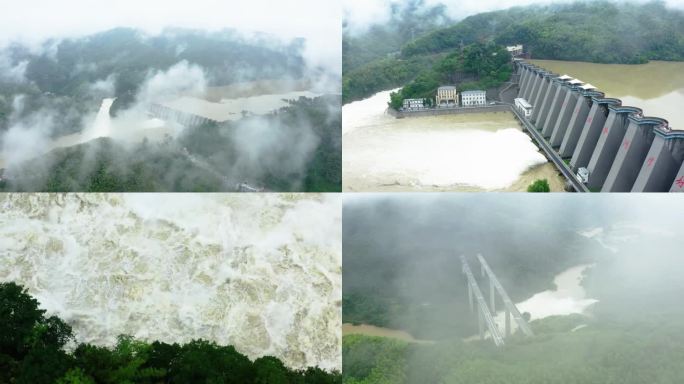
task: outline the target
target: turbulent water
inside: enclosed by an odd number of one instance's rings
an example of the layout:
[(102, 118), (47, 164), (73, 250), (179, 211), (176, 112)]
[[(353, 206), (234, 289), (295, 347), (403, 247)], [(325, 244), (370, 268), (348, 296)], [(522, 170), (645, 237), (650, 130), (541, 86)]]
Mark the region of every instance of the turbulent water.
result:
[(639, 107), (643, 109), (645, 115), (661, 117), (669, 121), (672, 128), (684, 130), (684, 74), (684, 62), (656, 62), (640, 65), (595, 64), (591, 63), (539, 60), (533, 60), (532, 63), (556, 73), (570, 75), (595, 86), (609, 97), (621, 98), (623, 105)]
[[(586, 293), (581, 284), (583, 275), (586, 269), (592, 267), (589, 265), (580, 265), (568, 269), (554, 277), (554, 289), (537, 293), (525, 301), (516, 304), (516, 306), (521, 313), (528, 312), (532, 321), (542, 319), (550, 316), (559, 315), (581, 314), (590, 306), (598, 300), (586, 297)], [(498, 311), (494, 319), (501, 330), (505, 329), (505, 311)], [(511, 330), (516, 329), (517, 325), (511, 317)]]
[[(131, 143), (135, 144), (147, 139), (153, 142), (178, 134), (182, 128), (155, 118), (150, 118), (136, 110), (111, 120), (110, 109), (115, 99), (106, 97), (102, 101), (99, 111), (95, 116), (91, 115), (84, 117), (85, 128), (79, 132), (58, 137), (53, 140), (46, 139), (29, 149), (22, 147), (27, 152), (20, 158), (26, 160), (43, 155), (53, 150), (82, 144), (101, 137), (110, 137), (125, 143)], [(8, 160), (6, 165), (5, 159), (17, 157), (6, 153), (0, 153), (0, 167), (15, 165)]]
[(345, 191), (398, 191), (411, 190), (438, 191), (525, 190), (535, 179), (544, 178), (548, 179), (554, 191), (563, 191), (563, 181), (526, 134), (522, 132), (512, 114), (506, 112), (479, 114), (437, 116), (397, 119), (385, 113), (390, 90), (376, 94), (368, 99), (348, 104), (343, 107), (343, 185)]
[(48, 313), (58, 315), (73, 326), (78, 341), (111, 346), (119, 334), (128, 334), (142, 339), (181, 343), (200, 337), (233, 346), (252, 358), (267, 355), (279, 356), (289, 367), (300, 368), (317, 365), (327, 369), (340, 369), (341, 317), (341, 203), (338, 196), (302, 194), (222, 195), (148, 194), (0, 194), (0, 281), (12, 281), (25, 285)]

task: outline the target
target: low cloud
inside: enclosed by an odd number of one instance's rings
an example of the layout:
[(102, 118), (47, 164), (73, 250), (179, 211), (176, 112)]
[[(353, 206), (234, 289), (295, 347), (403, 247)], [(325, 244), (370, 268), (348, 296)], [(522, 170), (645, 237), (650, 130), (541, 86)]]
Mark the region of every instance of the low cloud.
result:
[(148, 78), (141, 88), (137, 98), (139, 102), (151, 102), (157, 100), (183, 95), (188, 95), (199, 96), (205, 94), (207, 86), (207, 81), (205, 73), (203, 69), (196, 65), (191, 65), (186, 61), (181, 61), (165, 71), (158, 71), (150, 74)]
[(21, 61), (17, 63), (12, 63), (11, 59), (6, 55), (0, 54), (0, 81), (23, 82), (25, 81), (25, 74), (28, 63), (28, 61)]
[[(403, 8), (407, 2), (398, 0), (343, 0), (343, 16), (347, 31), (353, 33), (361, 33), (373, 24), (381, 24), (389, 22), (392, 8)], [(509, 0), (423, 0), (423, 6), (426, 7), (442, 5), (446, 6), (447, 15), (455, 20), (460, 20), (469, 16), (480, 13), (506, 9), (516, 6), (541, 5), (547, 5), (557, 3), (568, 3), (575, 2), (575, 0), (519, 0), (513, 3)], [(665, 0), (664, 2), (669, 8), (684, 9), (684, 2), (680, 0)], [(615, 0), (619, 3), (625, 3), (629, 2), (644, 3), (650, 2), (653, 0)]]

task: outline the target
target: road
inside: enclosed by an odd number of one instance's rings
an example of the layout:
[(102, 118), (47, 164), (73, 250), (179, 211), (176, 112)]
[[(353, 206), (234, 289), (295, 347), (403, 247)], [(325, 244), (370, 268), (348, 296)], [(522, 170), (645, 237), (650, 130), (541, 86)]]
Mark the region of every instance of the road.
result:
[(511, 110), (522, 123), (533, 138), (546, 154), (547, 158), (551, 160), (555, 165), (556, 167), (577, 192), (590, 192), (586, 185), (579, 181), (573, 172), (560, 156), (543, 137), (540, 132), (537, 131), (533, 124), (528, 121), (514, 106), (508, 104), (511, 108)]

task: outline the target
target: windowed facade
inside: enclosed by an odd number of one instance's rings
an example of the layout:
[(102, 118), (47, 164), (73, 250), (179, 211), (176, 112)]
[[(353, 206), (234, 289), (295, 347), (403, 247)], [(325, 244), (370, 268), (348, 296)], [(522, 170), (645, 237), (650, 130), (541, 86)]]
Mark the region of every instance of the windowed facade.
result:
[(461, 92), (461, 98), (462, 106), (466, 107), (469, 106), (481, 106), (486, 105), (486, 91), (477, 90), (475, 91), (467, 91)]

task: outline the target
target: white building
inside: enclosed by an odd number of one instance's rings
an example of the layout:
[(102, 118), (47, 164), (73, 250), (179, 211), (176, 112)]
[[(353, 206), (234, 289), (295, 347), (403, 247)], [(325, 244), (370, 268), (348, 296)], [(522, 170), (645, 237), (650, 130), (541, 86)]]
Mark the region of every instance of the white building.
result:
[(475, 90), (473, 91), (465, 91), (461, 92), (461, 100), (462, 106), (466, 107), (471, 106), (481, 106), (486, 105), (486, 91), (480, 90)]
[(425, 107), (424, 99), (404, 99), (403, 102), (403, 109), (408, 110), (417, 110), (424, 109)]
[(526, 117), (530, 117), (532, 113), (532, 106), (523, 98), (516, 98), (515, 101), (515, 105), (518, 110)]
[(506, 48), (509, 53), (514, 57), (518, 56), (523, 54), (523, 45), (519, 44), (518, 45), (510, 46), (509, 46)]
[(454, 107), (458, 105), (459, 101), (459, 96), (455, 86), (442, 86), (437, 89), (436, 103), (437, 107)]

